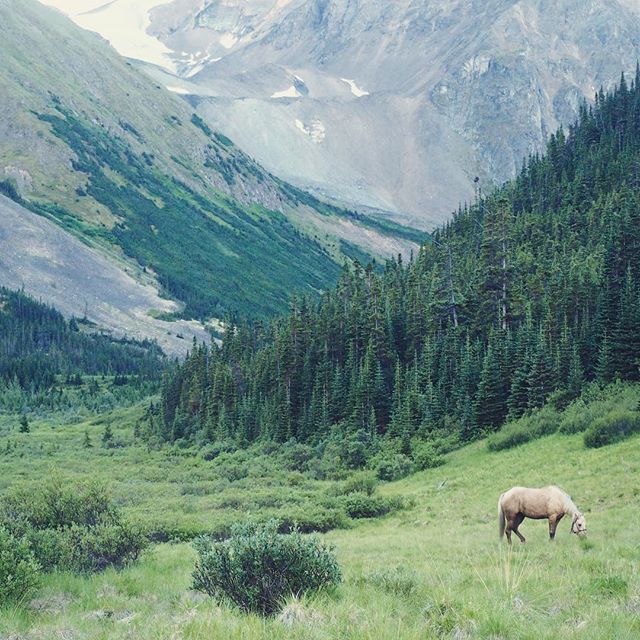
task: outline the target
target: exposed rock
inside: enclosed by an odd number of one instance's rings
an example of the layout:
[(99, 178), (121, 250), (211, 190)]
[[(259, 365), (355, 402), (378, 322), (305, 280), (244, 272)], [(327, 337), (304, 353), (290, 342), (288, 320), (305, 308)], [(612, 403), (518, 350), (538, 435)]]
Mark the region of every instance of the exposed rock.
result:
[[(167, 2), (153, 2), (146, 37), (155, 36), (171, 54), (164, 65), (146, 68), (153, 77), (178, 89), (208, 119), (275, 174), (339, 199), (399, 212), (426, 225), (445, 219), (459, 200), (473, 196), (473, 176), (482, 176), (485, 189), (512, 176), (528, 153), (540, 150), (559, 123), (571, 123), (584, 96), (591, 99), (601, 84), (609, 88), (624, 70), (632, 72), (640, 55), (640, 5), (633, 0), (401, 0), (186, 0)], [(115, 42), (121, 25), (109, 19), (118, 4), (106, 5), (93, 26)], [(69, 0), (46, 0), (60, 6), (71, 6)], [(317, 121), (323, 124), (322, 135), (313, 135)], [(292, 89), (291, 97), (273, 98)]]

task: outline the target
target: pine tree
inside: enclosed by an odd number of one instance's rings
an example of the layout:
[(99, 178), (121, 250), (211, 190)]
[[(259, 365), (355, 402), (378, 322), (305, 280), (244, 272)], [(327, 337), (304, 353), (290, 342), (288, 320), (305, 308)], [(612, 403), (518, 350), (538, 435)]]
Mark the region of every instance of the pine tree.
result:
[(27, 414), (22, 414), (20, 418), (19, 425), (19, 429), (20, 433), (29, 433), (30, 431), (30, 427), (28, 419), (26, 415)]

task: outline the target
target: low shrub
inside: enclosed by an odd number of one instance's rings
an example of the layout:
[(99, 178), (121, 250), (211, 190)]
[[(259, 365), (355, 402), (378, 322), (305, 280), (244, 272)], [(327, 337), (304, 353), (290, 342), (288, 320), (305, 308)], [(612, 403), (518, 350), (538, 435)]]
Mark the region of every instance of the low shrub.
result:
[(596, 385), (590, 385), (583, 393), (581, 397), (569, 405), (563, 414), (559, 429), (560, 433), (569, 434), (584, 433), (594, 422), (605, 417), (615, 411), (637, 411), (637, 387), (618, 382), (603, 388)]
[(400, 479), (412, 473), (414, 469), (414, 465), (410, 458), (403, 454), (386, 455), (378, 459), (375, 467), (375, 471), (377, 478), (383, 481), (392, 481)]
[(15, 538), (9, 531), (0, 527), (0, 603), (21, 601), (32, 593), (38, 587), (40, 580), (40, 567), (35, 559), (27, 541)]
[(322, 506), (308, 502), (301, 504), (294, 508), (290, 508), (282, 515), (276, 515), (277, 527), (279, 533), (288, 533), (297, 530), (301, 533), (325, 533), (334, 529), (341, 529), (348, 528), (349, 522), (342, 508), (330, 506)]
[(262, 526), (248, 525), (235, 527), (229, 539), (217, 542), (202, 537), (195, 544), (198, 556), (193, 576), (195, 589), (205, 593), (219, 601), (229, 601), (244, 611), (257, 613), (266, 616), (274, 614), (282, 607), (286, 599), (292, 596), (299, 597), (304, 594), (337, 585), (341, 580), (341, 572), (333, 550), (315, 537), (307, 537), (296, 531), (287, 536), (277, 533), (277, 523), (271, 522)]
[(374, 494), (379, 483), (378, 479), (373, 471), (361, 471), (353, 474), (344, 481), (331, 487), (330, 494), (338, 496), (347, 495), (353, 493), (362, 493), (370, 496)]
[(625, 411), (614, 411), (593, 423), (586, 431), (584, 435), (584, 445), (590, 448), (597, 448), (617, 442), (625, 439), (636, 433), (640, 433), (640, 414), (635, 412)]
[(417, 470), (424, 470), (438, 467), (443, 465), (446, 462), (441, 454), (437, 450), (435, 445), (429, 442), (419, 444), (414, 447), (412, 455)]
[(524, 416), (512, 422), (508, 423), (499, 431), (488, 438), (486, 447), (491, 451), (498, 451), (512, 448), (550, 434), (555, 433), (558, 429), (560, 418), (559, 414), (549, 405), (542, 409), (529, 415)]
[(122, 566), (136, 559), (147, 544), (147, 539), (137, 528), (126, 522), (102, 485), (64, 485), (56, 480), (41, 486), (26, 485), (14, 488), (0, 501), (0, 526), (4, 526), (13, 536), (25, 542), (31, 549), (37, 561), (45, 571), (57, 569), (83, 572), (88, 571), (99, 571), (109, 566)]
[(405, 507), (405, 501), (400, 497), (387, 497), (375, 495), (368, 495), (364, 493), (352, 493), (343, 497), (342, 501), (346, 514), (353, 519), (372, 518), (383, 516), (391, 512), (399, 510)]

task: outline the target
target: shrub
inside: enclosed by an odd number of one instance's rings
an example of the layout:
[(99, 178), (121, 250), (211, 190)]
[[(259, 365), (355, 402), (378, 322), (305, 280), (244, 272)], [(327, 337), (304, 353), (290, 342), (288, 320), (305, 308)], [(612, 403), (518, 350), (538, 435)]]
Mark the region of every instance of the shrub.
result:
[(424, 470), (438, 467), (445, 463), (443, 456), (439, 454), (434, 444), (427, 442), (415, 446), (413, 450), (413, 458), (415, 465), (418, 470)]
[(552, 407), (548, 406), (531, 414), (527, 415), (507, 424), (498, 432), (489, 437), (487, 441), (487, 446), (490, 451), (498, 451), (515, 447), (539, 438), (556, 432), (558, 428), (560, 416)]
[(355, 519), (379, 517), (400, 509), (405, 508), (405, 503), (403, 499), (399, 497), (386, 497), (374, 495), (368, 495), (364, 493), (352, 493), (344, 496), (343, 501), (344, 509), (348, 516)]
[(125, 521), (104, 488), (99, 485), (64, 485), (56, 480), (42, 486), (35, 487), (30, 485), (15, 488), (0, 502), (0, 523), (15, 536), (30, 546), (35, 557), (44, 570), (99, 571), (109, 566), (122, 566), (136, 559), (147, 544), (147, 539), (139, 530)]
[(349, 527), (349, 522), (343, 509), (331, 506), (321, 506), (310, 503), (306, 503), (292, 509), (287, 510), (285, 514), (276, 517), (279, 533), (288, 533), (297, 530), (301, 533), (314, 533), (312, 532), (325, 533), (334, 529), (341, 529)]
[(17, 539), (5, 529), (0, 527), (0, 603), (11, 601), (20, 601), (32, 593), (38, 586), (40, 579), (40, 567), (36, 561), (26, 541)]
[(351, 493), (363, 493), (367, 495), (373, 495), (379, 483), (378, 479), (373, 471), (361, 471), (353, 474), (341, 483), (337, 483), (331, 487), (330, 494), (337, 496), (347, 495)]
[(273, 614), (281, 608), (286, 598), (293, 596), (298, 597), (306, 593), (337, 585), (341, 580), (341, 572), (332, 549), (323, 544), (317, 537), (306, 537), (295, 531), (289, 535), (278, 534), (275, 521), (262, 526), (248, 525), (235, 527), (230, 538), (219, 543), (202, 537), (195, 544), (198, 556), (193, 576), (195, 589), (204, 592), (219, 601), (228, 600), (244, 611), (258, 613), (265, 616)]
[(637, 387), (622, 383), (616, 383), (600, 389), (597, 385), (590, 385), (580, 398), (567, 407), (562, 417), (559, 429), (561, 433), (572, 434), (585, 432), (595, 421), (605, 417), (613, 411), (637, 411)]
[(584, 435), (584, 440), (585, 446), (592, 448), (597, 448), (623, 440), (636, 433), (640, 433), (640, 415), (629, 411), (615, 411), (593, 423), (587, 430)]
[(376, 476), (383, 481), (392, 481), (400, 479), (410, 474), (414, 469), (412, 461), (406, 456), (402, 454), (395, 454), (385, 456), (379, 459), (375, 467)]

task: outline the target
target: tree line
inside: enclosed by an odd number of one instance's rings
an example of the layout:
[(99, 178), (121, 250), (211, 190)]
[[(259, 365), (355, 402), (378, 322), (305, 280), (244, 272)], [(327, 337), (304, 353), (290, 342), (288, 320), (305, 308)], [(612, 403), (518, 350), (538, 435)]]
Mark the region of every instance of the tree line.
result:
[(69, 385), (82, 385), (82, 375), (103, 375), (116, 376), (116, 381), (123, 380), (122, 376), (133, 375), (148, 379), (159, 378), (158, 369), (164, 365), (164, 357), (161, 350), (155, 343), (120, 340), (96, 332), (85, 319), (72, 319), (67, 321), (57, 310), (28, 296), (23, 292), (0, 287), (0, 388), (17, 387), (27, 392), (34, 393), (49, 389), (59, 382)]

